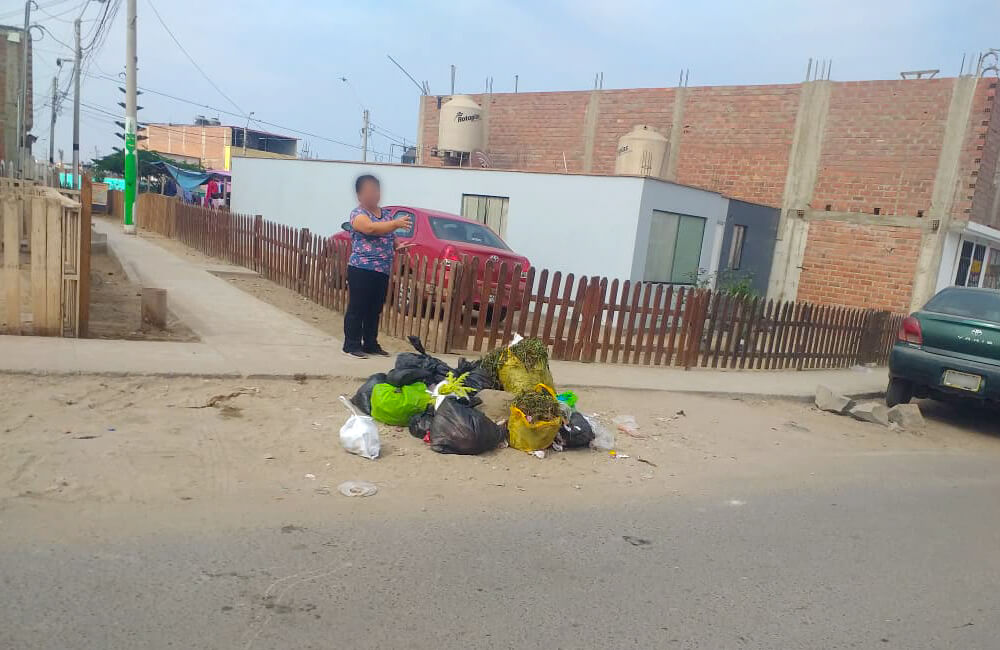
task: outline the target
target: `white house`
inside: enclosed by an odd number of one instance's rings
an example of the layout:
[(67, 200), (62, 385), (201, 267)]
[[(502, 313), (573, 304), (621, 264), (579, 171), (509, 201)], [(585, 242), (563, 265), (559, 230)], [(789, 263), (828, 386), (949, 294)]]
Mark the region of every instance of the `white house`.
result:
[[(708, 191), (650, 178), (367, 163), (334, 161), (234, 158), (231, 209), (326, 235), (335, 233), (356, 204), (354, 181), (360, 174), (373, 174), (381, 180), (384, 205), (405, 205), (462, 215), (479, 220), (495, 229), (513, 250), (527, 257), (537, 268), (614, 278), (688, 284), (699, 273), (719, 268), (721, 259), (757, 259), (721, 250), (730, 211), (746, 205)], [(762, 268), (751, 270), (766, 282), (770, 268), (770, 249)], [(728, 237), (741, 247), (746, 237)]]

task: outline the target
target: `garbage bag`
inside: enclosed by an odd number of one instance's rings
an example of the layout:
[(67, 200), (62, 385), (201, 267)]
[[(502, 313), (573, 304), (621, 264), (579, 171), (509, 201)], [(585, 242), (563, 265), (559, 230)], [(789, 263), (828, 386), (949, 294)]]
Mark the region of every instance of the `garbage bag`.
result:
[(386, 382), (386, 373), (377, 373), (370, 376), (350, 400), (353, 405), (365, 415), (371, 415), (371, 397), (373, 388), (378, 384)]
[(472, 389), (474, 394), (478, 391), (497, 388), (500, 388), (494, 385), (494, 380), (490, 373), (485, 370), (481, 367), (481, 361), (477, 361), (471, 362), (463, 357), (459, 361), (455, 371), (456, 376), (468, 373), (464, 381), (465, 386)]
[(595, 416), (586, 417), (587, 422), (589, 423), (594, 434), (594, 438), (589, 444), (592, 449), (607, 451), (615, 449), (615, 432), (602, 424), (600, 420)]
[(384, 382), (396, 387), (401, 387), (413, 384), (419, 382), (429, 385), (435, 383), (436, 372), (430, 369), (415, 367), (407, 368), (396, 368), (386, 373)]
[[(447, 364), (440, 360), (427, 354), (420, 338), (412, 335), (408, 339), (418, 353), (401, 353), (396, 357), (395, 370), (420, 370), (427, 374), (412, 381), (423, 381), (428, 384), (432, 384), (442, 381), (451, 369)], [(393, 384), (402, 386), (408, 384)], [(401, 377), (396, 381), (403, 381)]]
[(434, 410), (433, 406), (428, 406), (425, 411), (411, 417), (408, 426), (409, 431), (412, 436), (419, 439), (423, 439), (430, 431), (434, 417)]
[(516, 394), (533, 389), (539, 383), (549, 386), (554, 386), (553, 378), (546, 361), (541, 360), (528, 369), (515, 355), (508, 352), (505, 356), (504, 360), (499, 369), (498, 373), (503, 389), (509, 392)]
[(380, 443), (377, 426), (372, 417), (359, 414), (353, 405), (343, 394), (340, 398), (351, 414), (340, 430), (340, 441), (345, 450), (352, 454), (356, 454), (369, 459), (374, 459), (378, 457), (380, 452)]
[(555, 440), (565, 448), (582, 447), (588, 446), (595, 437), (593, 429), (585, 416), (581, 413), (577, 411), (572, 411), (568, 420), (563, 420)]
[(431, 426), (429, 437), (432, 450), (439, 453), (474, 455), (496, 448), (504, 438), (503, 429), (480, 412), (470, 407), (462, 405), (458, 400), (450, 398), (444, 400), (436, 410)]
[(551, 445), (559, 431), (562, 421), (560, 417), (556, 417), (550, 420), (545, 420), (530, 422), (525, 414), (517, 407), (511, 405), (508, 427), (510, 446), (527, 452), (546, 449)]
[(432, 397), (427, 391), (425, 384), (419, 382), (407, 386), (396, 387), (386, 383), (379, 384), (374, 387), (371, 400), (372, 404), (371, 416), (378, 421), (395, 426), (407, 426), (411, 417), (423, 412), (431, 401)]

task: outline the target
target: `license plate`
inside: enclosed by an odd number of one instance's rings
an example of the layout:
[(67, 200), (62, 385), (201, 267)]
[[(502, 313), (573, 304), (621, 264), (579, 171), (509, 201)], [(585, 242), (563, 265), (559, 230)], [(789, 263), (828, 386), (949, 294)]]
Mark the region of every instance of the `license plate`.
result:
[(959, 372), (952, 370), (946, 370), (942, 380), (942, 384), (949, 387), (972, 392), (978, 392), (981, 385), (982, 377), (977, 375)]

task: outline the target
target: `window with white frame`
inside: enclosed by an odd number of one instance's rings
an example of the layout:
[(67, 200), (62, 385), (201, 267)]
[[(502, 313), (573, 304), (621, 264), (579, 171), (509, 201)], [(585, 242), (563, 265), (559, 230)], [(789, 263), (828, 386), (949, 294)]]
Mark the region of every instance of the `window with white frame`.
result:
[(966, 239), (962, 241), (958, 256), (954, 281), (955, 286), (978, 287), (1000, 289), (1000, 247), (995, 248), (986, 244)]
[(731, 270), (739, 270), (741, 266), (743, 250), (747, 227), (744, 225), (734, 225), (728, 259), (728, 268)]

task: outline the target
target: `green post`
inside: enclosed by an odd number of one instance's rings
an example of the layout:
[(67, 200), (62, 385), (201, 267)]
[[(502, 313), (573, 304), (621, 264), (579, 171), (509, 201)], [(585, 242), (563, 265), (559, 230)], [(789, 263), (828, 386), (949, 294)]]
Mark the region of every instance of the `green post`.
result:
[(134, 207), (137, 195), (137, 165), (135, 124), (133, 120), (127, 118), (126, 123), (124, 173), (125, 179), (124, 202), (124, 232), (135, 232), (134, 213)]

